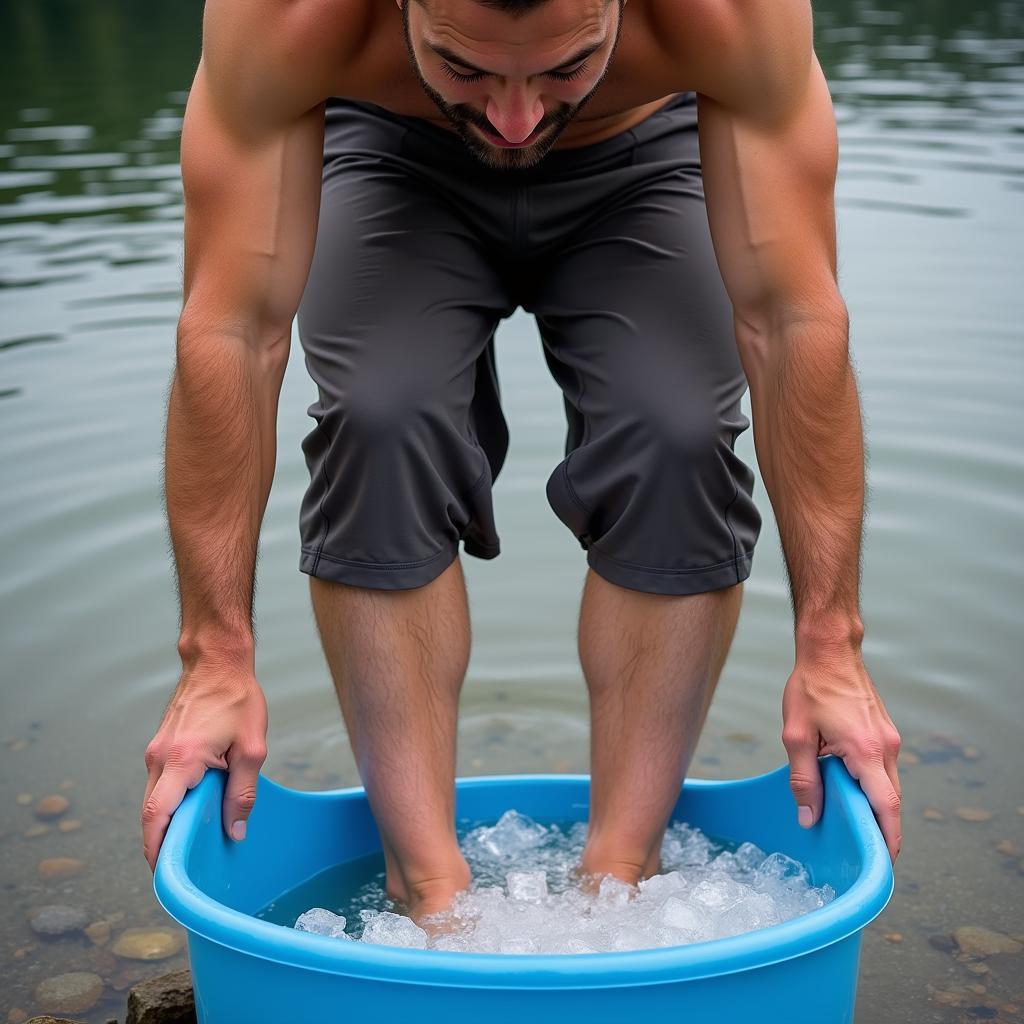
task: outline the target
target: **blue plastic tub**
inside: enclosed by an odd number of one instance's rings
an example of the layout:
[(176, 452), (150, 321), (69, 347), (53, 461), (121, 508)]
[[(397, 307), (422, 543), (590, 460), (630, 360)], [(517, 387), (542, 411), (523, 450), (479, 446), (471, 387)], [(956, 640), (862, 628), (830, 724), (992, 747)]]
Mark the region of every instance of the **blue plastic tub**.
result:
[[(362, 787), (315, 793), (294, 791), (261, 776), (246, 840), (238, 845), (224, 836), (220, 817), (226, 773), (212, 768), (173, 815), (153, 878), (157, 899), (186, 929), (199, 1024), (278, 1024), (295, 1020), (486, 1021), (490, 1024), (624, 1021), (641, 1014), (646, 1019), (803, 1024), (843, 1024), (853, 1019), (862, 929), (882, 911), (891, 895), (894, 874), (868, 801), (839, 758), (821, 758), (825, 789), (824, 815), (811, 831), (799, 828), (786, 765), (765, 775), (736, 781), (686, 780), (672, 816), (716, 836), (754, 842), (768, 852), (781, 851), (807, 864), (814, 885), (831, 884), (838, 895), (831, 904), (791, 921), (734, 937), (686, 945), (617, 953), (553, 955), (481, 954), (409, 949), (335, 940), (277, 925), (251, 916), (270, 902), (328, 867), (380, 850), (379, 835)], [(588, 819), (588, 775), (516, 775), (464, 778), (456, 780), (456, 820), (494, 822), (511, 807), (543, 823)]]

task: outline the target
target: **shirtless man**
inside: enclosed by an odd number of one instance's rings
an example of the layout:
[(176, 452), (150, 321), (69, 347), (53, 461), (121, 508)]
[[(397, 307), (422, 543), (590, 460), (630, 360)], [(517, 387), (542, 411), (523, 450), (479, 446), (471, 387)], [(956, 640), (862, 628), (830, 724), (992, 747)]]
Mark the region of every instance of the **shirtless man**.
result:
[(479, 558), (499, 553), (489, 496), (508, 444), (493, 365), (493, 330), (520, 305), (535, 316), (568, 416), (566, 458), (549, 477), (547, 498), (588, 554), (578, 634), (592, 725), (590, 826), (580, 876), (649, 877), (733, 635), (760, 521), (751, 499), (752, 475), (732, 451), (746, 423), (739, 400), (750, 383), (757, 456), (780, 529), (794, 606), (795, 667), (783, 690), (783, 736), (800, 823), (811, 828), (823, 811), (818, 755), (839, 755), (867, 794), (894, 861), (900, 847), (899, 735), (862, 661), (858, 587), (864, 489), (862, 430), (844, 303), (837, 288), (833, 194), (838, 146), (829, 92), (814, 53), (808, 0), (397, 0), (207, 0), (201, 57), (181, 134), (185, 219), (184, 299), (167, 425), (166, 495), (181, 597), (181, 679), (145, 756), (149, 776), (142, 811), (144, 853), (152, 869), (172, 813), (211, 765), (228, 771), (222, 826), (242, 840), (266, 749), (267, 706), (253, 670), (252, 593), (259, 530), (274, 470), (276, 412), (294, 315), (319, 396), (304, 449), (312, 480), (301, 512), (302, 562), (350, 741), (383, 840), (388, 891), (416, 919), (445, 908), (471, 877), (456, 841), (453, 790), (458, 696), (469, 657), (469, 618), (458, 545)]

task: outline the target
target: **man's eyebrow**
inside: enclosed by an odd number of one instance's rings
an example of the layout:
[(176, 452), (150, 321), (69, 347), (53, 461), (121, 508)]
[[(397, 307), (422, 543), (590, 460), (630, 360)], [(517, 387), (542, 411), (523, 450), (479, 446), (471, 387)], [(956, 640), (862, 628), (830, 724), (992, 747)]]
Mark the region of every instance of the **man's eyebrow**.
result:
[[(443, 45), (427, 42), (427, 46), (435, 53), (450, 63), (469, 70), (475, 73), (489, 75), (495, 73), (486, 69), (479, 68)], [(597, 43), (588, 45), (555, 67), (538, 74), (544, 74), (570, 67), (580, 62), (601, 48), (604, 44), (604, 39)]]

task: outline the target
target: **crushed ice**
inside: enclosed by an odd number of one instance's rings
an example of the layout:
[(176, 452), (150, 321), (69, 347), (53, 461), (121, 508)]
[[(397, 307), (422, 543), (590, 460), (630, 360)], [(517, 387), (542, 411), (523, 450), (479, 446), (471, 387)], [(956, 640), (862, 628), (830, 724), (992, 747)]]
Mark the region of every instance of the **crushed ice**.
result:
[(557, 954), (609, 952), (677, 945), (727, 937), (789, 920), (830, 903), (836, 894), (829, 884), (814, 888), (803, 865), (780, 852), (767, 853), (748, 841), (731, 852), (683, 821), (670, 824), (661, 847), (661, 872), (632, 886), (606, 875), (595, 894), (584, 893), (572, 871), (579, 861), (586, 839), (586, 822), (574, 823), (565, 833), (556, 826), (544, 826), (511, 809), (495, 825), (477, 827), (459, 841), (474, 878), (469, 889), (457, 894), (449, 911), (427, 917), (430, 933), (407, 917), (387, 910), (360, 910), (361, 935), (347, 930), (346, 918), (318, 906), (299, 916), (294, 928), (340, 939), (413, 948), (467, 952)]

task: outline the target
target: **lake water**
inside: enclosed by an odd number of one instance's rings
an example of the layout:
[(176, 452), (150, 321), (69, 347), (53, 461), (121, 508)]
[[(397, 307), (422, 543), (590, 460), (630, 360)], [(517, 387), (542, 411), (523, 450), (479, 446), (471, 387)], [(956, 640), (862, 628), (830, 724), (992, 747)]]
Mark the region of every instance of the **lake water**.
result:
[[(125, 988), (136, 980), (185, 965), (184, 954), (153, 963), (125, 960), (83, 938), (38, 939), (25, 916), (44, 903), (71, 903), (121, 929), (169, 923), (152, 894), (137, 821), (146, 778), (142, 757), (176, 681), (176, 608), (160, 498), (161, 438), (180, 293), (182, 207), (176, 149), (182, 107), (198, 54), (200, 5), (13, 0), (0, 6), (0, 420), (0, 842), (6, 910), (0, 919), (0, 1019), (13, 1008), (35, 1013), (37, 982), (64, 971), (93, 970), (105, 980), (104, 999), (82, 1019), (98, 1024), (123, 1013)], [(1024, 1019), (1024, 956), (999, 956), (971, 969), (944, 948), (943, 936), (962, 924), (1015, 933), (1024, 928), (1023, 598), (1024, 594), (1024, 295), (1021, 253), (1024, 221), (1024, 12), (1017, 2), (939, 0), (878, 4), (825, 0), (815, 5), (818, 49), (835, 97), (842, 146), (838, 202), (841, 281), (849, 309), (870, 447), (870, 501), (863, 592), (867, 663), (903, 736), (904, 843), (893, 901), (864, 935), (857, 1024)], [(559, 391), (547, 374), (533, 322), (519, 311), (498, 333), (499, 370), (513, 441), (494, 494), (504, 553), (492, 563), (465, 557), (475, 645), (461, 704), (458, 775), (588, 770), (587, 700), (574, 641), (584, 553), (545, 503), (544, 480), (561, 457), (565, 427)], [(313, 388), (295, 351), (281, 397), (279, 465), (262, 537), (258, 671), (271, 708), (267, 776), (313, 790), (359, 783), (316, 635), (298, 560), (297, 508), (307, 475), (299, 449)], [(756, 492), (766, 522), (735, 643), (690, 772), (701, 778), (742, 777), (781, 765), (781, 693), (791, 666), (790, 615), (776, 535), (761, 481)], [(67, 795), (78, 829), (26, 836), (37, 820), (18, 796)], [(84, 861), (83, 873), (62, 883), (42, 880), (37, 863), (61, 855)], [(956, 815), (964, 807), (991, 813), (983, 822)], [(741, 450), (754, 463), (749, 431)]]

